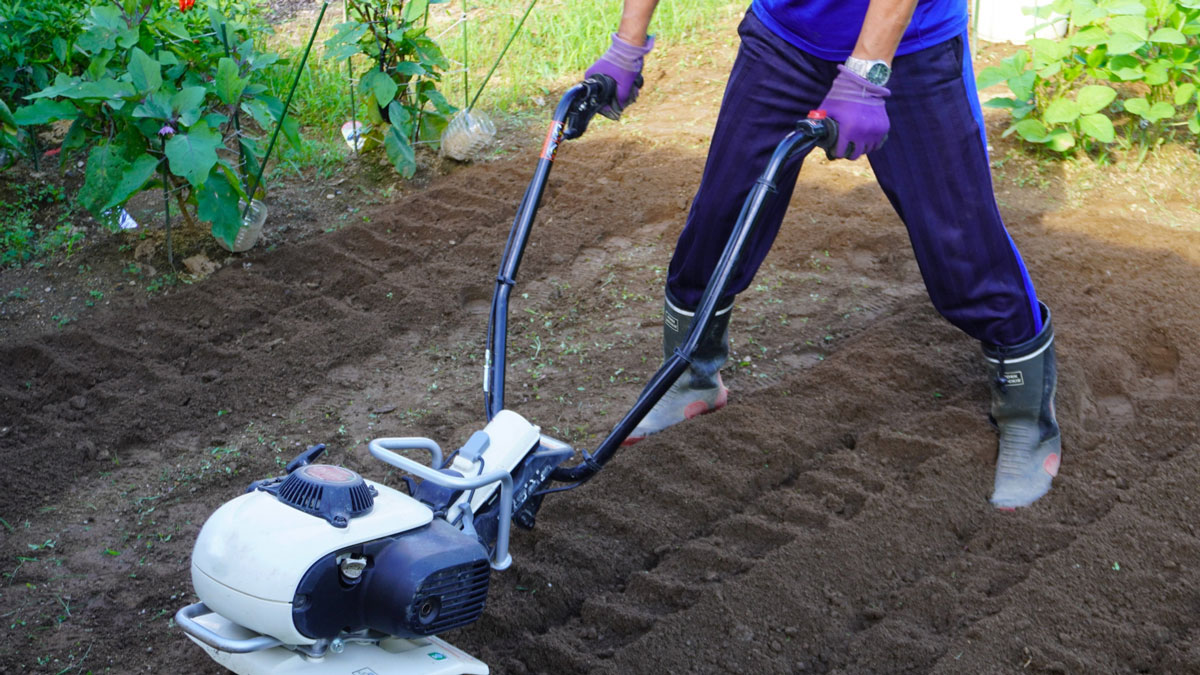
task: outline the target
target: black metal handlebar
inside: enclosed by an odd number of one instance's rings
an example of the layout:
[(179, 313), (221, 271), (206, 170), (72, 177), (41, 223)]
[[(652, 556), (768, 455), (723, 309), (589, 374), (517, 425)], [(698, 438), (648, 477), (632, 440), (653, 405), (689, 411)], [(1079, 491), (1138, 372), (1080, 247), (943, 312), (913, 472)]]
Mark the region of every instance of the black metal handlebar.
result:
[(592, 454), (583, 453), (583, 462), (571, 467), (557, 467), (550, 477), (552, 481), (581, 483), (593, 477), (613, 456), (636, 426), (661, 398), (689, 365), (700, 338), (704, 335), (731, 280), (743, 247), (769, 197), (776, 192), (775, 183), (778, 172), (786, 161), (799, 155), (805, 155), (816, 147), (831, 148), (836, 140), (836, 123), (826, 118), (823, 111), (814, 111), (780, 142), (745, 202), (728, 241), (697, 308), (686, 340), (663, 364), (650, 380), (632, 407)]
[(484, 386), (486, 415), (489, 421), (503, 409), (508, 309), (509, 298), (534, 219), (538, 210), (552, 164), (562, 141), (581, 137), (591, 120), (601, 109), (616, 103), (616, 81), (606, 75), (596, 75), (572, 87), (564, 94), (556, 108), (532, 179), (524, 194), (513, 221), (496, 281), (488, 324), (488, 348), (485, 354)]
[[(575, 466), (555, 468), (547, 481), (582, 483), (594, 476), (615, 454), (621, 444), (688, 366), (701, 336), (705, 333), (729, 284), (745, 243), (769, 197), (775, 193), (776, 176), (785, 162), (816, 147), (832, 148), (837, 136), (836, 123), (821, 111), (814, 111), (777, 145), (765, 169), (748, 196), (720, 259), (697, 308), (686, 340), (652, 377), (632, 407), (592, 454), (582, 451), (583, 461)], [(596, 75), (568, 89), (556, 108), (534, 174), (515, 215), (496, 280), (488, 326), (488, 348), (485, 354), (484, 390), (486, 414), (489, 421), (504, 408), (504, 388), (509, 298), (554, 159), (561, 142), (582, 136), (592, 118), (603, 109), (616, 104), (616, 83), (610, 76)]]

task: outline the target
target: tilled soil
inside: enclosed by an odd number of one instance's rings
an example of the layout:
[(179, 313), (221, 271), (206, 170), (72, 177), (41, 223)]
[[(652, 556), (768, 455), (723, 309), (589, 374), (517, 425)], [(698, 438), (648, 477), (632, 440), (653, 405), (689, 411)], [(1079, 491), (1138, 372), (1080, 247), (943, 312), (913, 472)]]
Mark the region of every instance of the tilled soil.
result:
[[(754, 285), (736, 304), (730, 405), (623, 451), (598, 478), (577, 490), (547, 499), (535, 530), (514, 535), (514, 567), (495, 575), (483, 620), (445, 637), (503, 673), (750, 672), (773, 673), (1195, 672), (1200, 669), (1200, 541), (1196, 536), (1200, 474), (1200, 221), (1194, 209), (1195, 176), (1183, 171), (1152, 192), (1115, 183), (1077, 195), (1062, 177), (1031, 187), (997, 184), (1004, 215), (1057, 326), (1064, 461), (1053, 492), (1030, 509), (1005, 514), (988, 506), (996, 437), (986, 421), (987, 391), (978, 346), (940, 319), (930, 307), (901, 225), (863, 165), (810, 158), (780, 237)], [(329, 443), (332, 460), (393, 486), (400, 480), (366, 455), (367, 438), (423, 434), (453, 448), (484, 424), (480, 382), (488, 303), (509, 222), (534, 166), (536, 136), (526, 156), (462, 168), (371, 212), (370, 220), (268, 252), (253, 252), (201, 283), (157, 297), (111, 305), (57, 331), (0, 343), (0, 519), (0, 672), (220, 672), (170, 621), (175, 609), (194, 601), (187, 570), (192, 541), (209, 512), (313, 442)], [(508, 405), (554, 436), (591, 448), (628, 406), (660, 358), (658, 318), (665, 267), (704, 162), (703, 146), (729, 50), (726, 44), (684, 79), (665, 69), (622, 126), (598, 123), (588, 137), (563, 147), (514, 294)]]

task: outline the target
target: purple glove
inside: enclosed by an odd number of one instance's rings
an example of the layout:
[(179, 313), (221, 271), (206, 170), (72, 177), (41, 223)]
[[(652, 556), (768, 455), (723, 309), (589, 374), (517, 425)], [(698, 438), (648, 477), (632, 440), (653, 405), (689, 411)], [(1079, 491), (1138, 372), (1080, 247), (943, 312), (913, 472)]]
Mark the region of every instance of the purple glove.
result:
[(611, 76), (617, 84), (617, 97), (616, 106), (602, 108), (599, 112), (612, 119), (618, 119), (623, 109), (635, 101), (639, 90), (641, 72), (643, 65), (643, 58), (654, 46), (654, 36), (647, 36), (645, 45), (640, 47), (628, 43), (613, 33), (611, 48), (585, 72), (585, 79), (594, 75), (601, 74)]
[(890, 90), (880, 85), (876, 85), (849, 70), (843, 65), (838, 65), (839, 72), (820, 107), (836, 122), (838, 133), (835, 146), (827, 151), (831, 159), (843, 158), (856, 159), (864, 154), (875, 151), (884, 143), (890, 126), (883, 100), (890, 95)]

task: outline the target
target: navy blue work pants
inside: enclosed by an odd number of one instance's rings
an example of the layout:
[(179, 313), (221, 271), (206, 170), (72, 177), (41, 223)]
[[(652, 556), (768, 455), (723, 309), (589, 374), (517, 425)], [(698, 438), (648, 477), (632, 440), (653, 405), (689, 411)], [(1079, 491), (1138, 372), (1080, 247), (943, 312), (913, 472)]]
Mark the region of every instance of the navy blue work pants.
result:
[[(988, 344), (1007, 346), (1027, 341), (1041, 331), (1041, 315), (1029, 275), (1001, 219), (994, 196), (982, 119), (964, 36), (894, 59), (886, 107), (891, 127), (886, 143), (868, 158), (881, 187), (906, 226), (927, 290), (937, 311), (969, 335)], [(823, 99), (837, 73), (837, 63), (819, 59), (791, 45), (764, 26), (750, 9), (740, 27), (741, 46), (726, 88), (702, 180), (669, 268), (667, 291), (685, 307), (697, 306), (745, 200), (778, 143)], [(802, 158), (785, 165), (777, 178), (778, 193), (764, 209), (757, 228), (745, 245), (725, 300), (747, 288), (774, 241), (795, 186)]]

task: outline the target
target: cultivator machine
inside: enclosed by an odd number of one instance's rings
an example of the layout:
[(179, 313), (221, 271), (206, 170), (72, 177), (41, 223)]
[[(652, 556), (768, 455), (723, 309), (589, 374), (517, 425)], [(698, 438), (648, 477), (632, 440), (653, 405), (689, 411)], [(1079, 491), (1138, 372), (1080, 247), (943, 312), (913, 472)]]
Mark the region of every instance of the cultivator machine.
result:
[[(562, 141), (581, 137), (594, 115), (615, 101), (615, 81), (600, 75), (570, 88), (557, 106), (535, 173), (517, 211), (496, 282), (489, 321), (484, 387), (487, 424), (447, 456), (433, 439), (416, 437), (375, 439), (368, 444), (371, 456), (405, 473), (406, 491), (394, 489), (339, 466), (316, 463), (325, 446), (313, 446), (287, 464), (285, 475), (252, 483), (244, 494), (221, 506), (204, 524), (194, 548), (191, 571), (198, 602), (178, 611), (176, 623), (218, 663), (240, 675), (448, 675), (489, 672), (486, 665), (435, 636), (474, 623), (484, 612), (491, 572), (510, 567), (510, 524), (532, 529), (545, 496), (579, 486), (601, 471), (643, 417), (683, 373), (726, 288), (744, 242), (766, 200), (774, 193), (775, 175), (786, 160), (832, 142), (834, 127), (819, 112), (802, 121), (781, 143), (749, 197), (694, 318), (688, 339), (656, 372), (630, 410), (594, 452), (573, 449), (504, 406), (504, 381), (509, 297), (554, 158)], [(428, 464), (412, 460), (400, 453), (428, 455)]]

